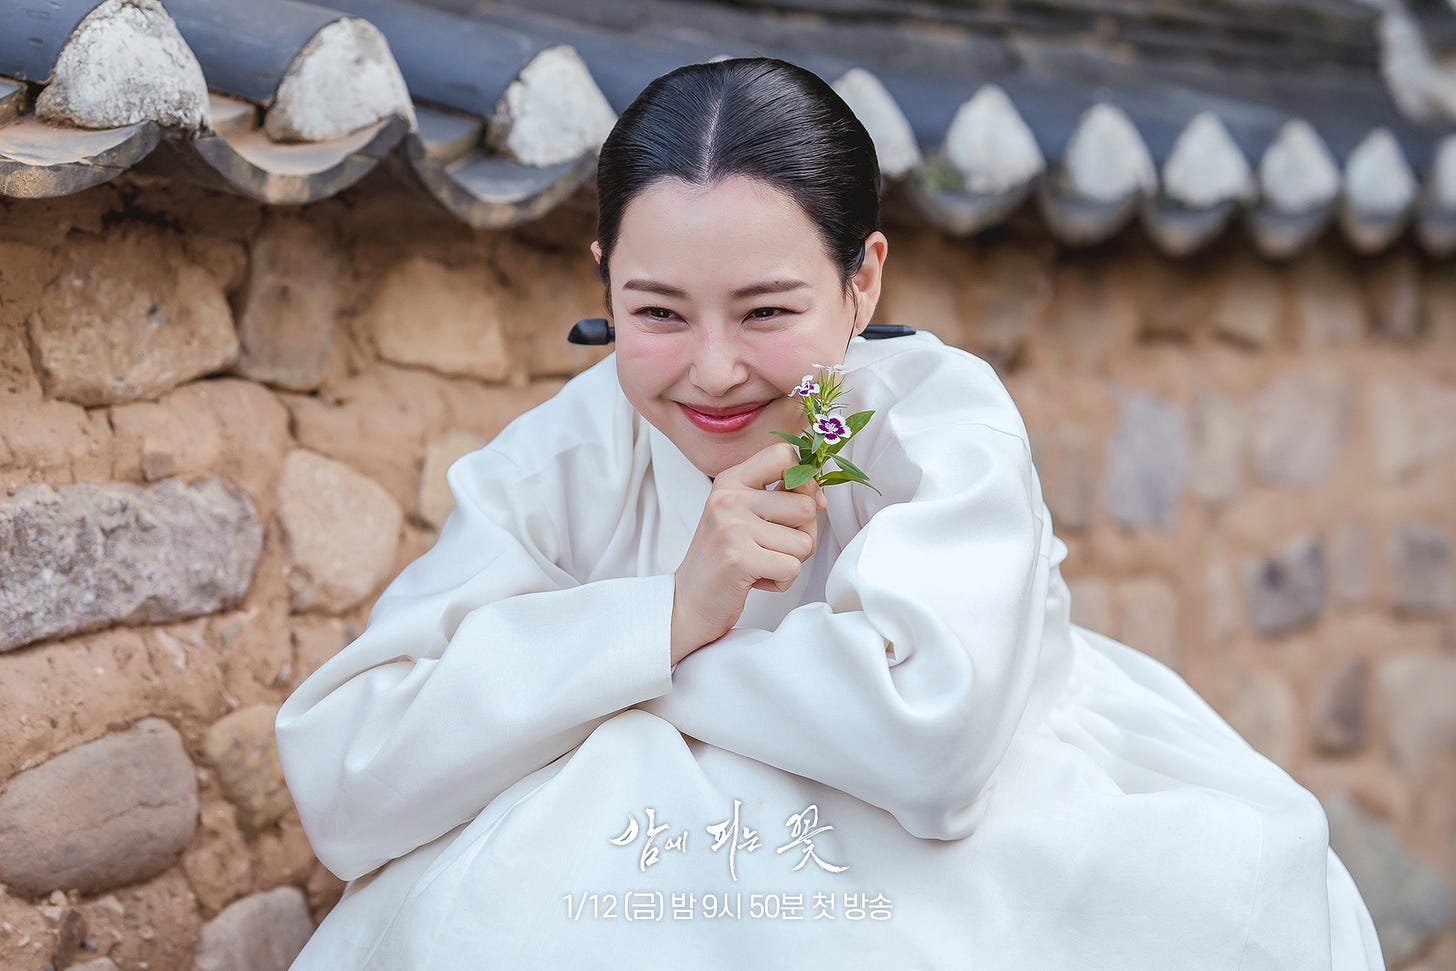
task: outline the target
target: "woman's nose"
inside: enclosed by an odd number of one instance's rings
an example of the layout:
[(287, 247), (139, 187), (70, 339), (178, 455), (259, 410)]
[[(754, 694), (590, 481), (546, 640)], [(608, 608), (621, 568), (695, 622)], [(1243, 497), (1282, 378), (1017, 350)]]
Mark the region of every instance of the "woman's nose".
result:
[(744, 380), (747, 371), (742, 366), (738, 347), (732, 340), (718, 338), (710, 338), (697, 349), (694, 364), (693, 382), (709, 396), (719, 397)]

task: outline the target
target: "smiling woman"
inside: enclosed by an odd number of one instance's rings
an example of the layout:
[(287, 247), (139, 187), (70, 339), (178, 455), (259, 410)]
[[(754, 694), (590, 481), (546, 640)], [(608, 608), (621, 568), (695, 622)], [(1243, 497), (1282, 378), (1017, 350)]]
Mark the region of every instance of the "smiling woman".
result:
[[(592, 243), (592, 252), (603, 268), (608, 248), (613, 269), (628, 280), (613, 291), (610, 272), (602, 268), (611, 314), (616, 321), (616, 360), (622, 389), (635, 408), (711, 478), (763, 448), (765, 430), (794, 430), (800, 419), (800, 406), (790, 394), (810, 361), (841, 361), (848, 342), (868, 325), (878, 298), (888, 243), (883, 233), (874, 229), (862, 238), (860, 254), (846, 280), (821, 242), (823, 233), (792, 194), (741, 171), (704, 187), (677, 176), (664, 176), (634, 194), (616, 219), (602, 218), (603, 231), (616, 227), (617, 239)], [(622, 196), (609, 193), (603, 208)], [(647, 294), (661, 301), (645, 304)]]
[[(279, 710), (275, 727), (281, 767), (316, 855), (349, 886), (295, 962), (294, 971), (643, 968), (1374, 969), (1383, 965), (1370, 914), (1329, 840), (1319, 800), (1238, 736), (1174, 671), (1125, 644), (1072, 623), (1063, 559), (1017, 406), (989, 363), (924, 331), (893, 341), (865, 340), (886, 263), (874, 147), (864, 128), (824, 80), (780, 59), (746, 58), (684, 66), (652, 82), (620, 118), (599, 155), (596, 257), (617, 349), (448, 470), (455, 505), (434, 546), (402, 572), (375, 602), (366, 631), (308, 677)], [(842, 380), (848, 411), (876, 414), (841, 443), (877, 486), (771, 488), (799, 459), (797, 447), (770, 434), (802, 428), (800, 382), (821, 365)]]

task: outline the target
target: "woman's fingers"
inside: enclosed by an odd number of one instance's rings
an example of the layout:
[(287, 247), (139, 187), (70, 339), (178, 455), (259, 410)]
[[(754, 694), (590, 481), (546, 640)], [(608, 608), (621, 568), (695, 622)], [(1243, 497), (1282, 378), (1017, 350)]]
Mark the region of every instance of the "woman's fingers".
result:
[(726, 469), (715, 478), (715, 485), (726, 478), (729, 483), (757, 490), (764, 490), (772, 482), (781, 481), (785, 472), (798, 463), (798, 448), (787, 442), (781, 441), (765, 447), (738, 465)]

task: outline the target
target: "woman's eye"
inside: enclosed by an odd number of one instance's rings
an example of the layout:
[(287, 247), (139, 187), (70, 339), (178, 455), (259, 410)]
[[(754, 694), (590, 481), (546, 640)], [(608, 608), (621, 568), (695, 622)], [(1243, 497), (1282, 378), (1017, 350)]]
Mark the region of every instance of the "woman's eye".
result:
[(659, 312), (665, 315), (671, 315), (673, 311), (658, 307), (647, 307), (637, 312), (644, 315), (654, 320), (667, 320), (669, 316), (658, 316)]
[[(750, 312), (750, 318), (760, 320), (768, 320), (787, 312), (782, 308), (767, 307), (763, 308), (758, 308)], [(754, 316), (759, 314), (765, 310), (772, 316)]]

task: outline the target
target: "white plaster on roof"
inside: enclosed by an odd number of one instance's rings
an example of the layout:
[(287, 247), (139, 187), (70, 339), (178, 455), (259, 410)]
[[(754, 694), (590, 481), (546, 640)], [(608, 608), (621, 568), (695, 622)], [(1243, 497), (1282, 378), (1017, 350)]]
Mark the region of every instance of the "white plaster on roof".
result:
[(945, 154), (954, 167), (959, 170), (969, 191), (983, 193), (1000, 193), (1023, 185), (1046, 169), (1046, 161), (1031, 131), (1003, 90), (993, 84), (987, 84), (959, 107), (946, 133)]
[(1428, 199), (1435, 205), (1446, 210), (1456, 210), (1456, 135), (1447, 135), (1439, 142), (1427, 182)]
[(487, 143), (503, 156), (527, 165), (542, 166), (568, 161), (588, 151), (597, 153), (617, 118), (577, 52), (568, 45), (559, 45), (540, 51), (508, 86), (490, 119)]
[(833, 84), (834, 91), (846, 102), (868, 131), (874, 143), (881, 174), (890, 177), (900, 177), (920, 166), (922, 157), (908, 121), (894, 99), (875, 75), (860, 68), (854, 68), (848, 71)]
[(1340, 184), (1340, 173), (1336, 163), (1322, 139), (1306, 121), (1296, 118), (1285, 122), (1260, 161), (1258, 173), (1263, 195), (1274, 209), (1285, 212), (1298, 212), (1318, 208), (1327, 204), (1337, 195)]
[(35, 113), (44, 120), (94, 129), (115, 128), (147, 121), (193, 130), (210, 126), (208, 91), (200, 65), (158, 0), (104, 0), (81, 21), (64, 46), (53, 69), (51, 81), (37, 98)]
[(1383, 127), (1371, 131), (1349, 156), (1344, 178), (1344, 191), (1348, 200), (1360, 211), (1376, 213), (1397, 213), (1406, 209), (1416, 198), (1418, 186), (1408, 163), (1391, 133)]
[(384, 37), (374, 25), (356, 18), (343, 18), (325, 25), (303, 46), (283, 76), (264, 121), (264, 132), (278, 142), (325, 141), (343, 136), (393, 115), (408, 118), (412, 130), (417, 127), (409, 91)]
[(1255, 189), (1251, 167), (1221, 120), (1212, 112), (1204, 111), (1195, 116), (1178, 136), (1163, 168), (1164, 190), (1167, 196), (1186, 206), (1196, 208), (1211, 207), (1227, 200), (1246, 200), (1254, 194)]
[(1072, 188), (1082, 197), (1105, 202), (1115, 201), (1135, 192), (1153, 191), (1157, 185), (1156, 172), (1149, 152), (1134, 124), (1119, 107), (1099, 101), (1083, 113), (1068, 144), (1063, 165)]

